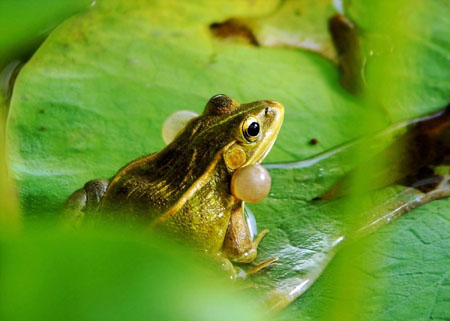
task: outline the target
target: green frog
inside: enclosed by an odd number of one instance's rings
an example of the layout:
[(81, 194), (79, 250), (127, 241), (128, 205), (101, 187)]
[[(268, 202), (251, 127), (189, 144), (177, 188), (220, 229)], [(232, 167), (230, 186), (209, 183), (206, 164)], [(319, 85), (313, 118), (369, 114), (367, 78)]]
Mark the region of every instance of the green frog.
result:
[(216, 95), (209, 100), (202, 114), (190, 120), (170, 144), (160, 151), (137, 159), (122, 167), (111, 180), (101, 179), (92, 180), (83, 187), (72, 194), (66, 202), (65, 209), (78, 224), (92, 217), (119, 219), (130, 224), (144, 224), (150, 227), (160, 227), (191, 242), (197, 247), (213, 255), (217, 255), (234, 262), (249, 263), (255, 259), (259, 242), (268, 231), (263, 231), (253, 240), (244, 217), (244, 201), (233, 195), (230, 184), (234, 173), (241, 168), (261, 162), (273, 146), (282, 124), (284, 115), (284, 108), (280, 103), (270, 100), (265, 100), (242, 104), (225, 95)]

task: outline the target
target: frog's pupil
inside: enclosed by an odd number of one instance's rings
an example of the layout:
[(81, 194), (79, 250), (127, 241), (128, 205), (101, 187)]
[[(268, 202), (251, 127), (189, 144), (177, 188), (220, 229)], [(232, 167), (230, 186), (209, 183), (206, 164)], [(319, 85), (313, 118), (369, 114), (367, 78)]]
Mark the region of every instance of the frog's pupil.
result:
[(259, 123), (255, 122), (252, 122), (249, 126), (247, 130), (248, 135), (254, 137), (258, 135), (260, 130)]

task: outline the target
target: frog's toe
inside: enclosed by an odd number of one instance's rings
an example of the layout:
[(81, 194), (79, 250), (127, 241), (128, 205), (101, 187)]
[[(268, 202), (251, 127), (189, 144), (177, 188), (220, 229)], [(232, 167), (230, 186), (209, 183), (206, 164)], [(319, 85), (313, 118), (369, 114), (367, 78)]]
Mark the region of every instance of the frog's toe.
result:
[(85, 211), (87, 196), (84, 188), (80, 188), (70, 195), (66, 201), (63, 208), (63, 216), (70, 226), (77, 227), (80, 225), (83, 220)]
[(81, 225), (84, 220), (86, 213), (93, 212), (97, 210), (109, 184), (109, 181), (105, 179), (96, 179), (88, 182), (84, 185), (84, 187), (77, 190), (69, 196), (64, 205), (63, 212), (64, 218), (68, 221), (70, 226), (77, 227)]
[(256, 273), (278, 261), (279, 259), (278, 257), (274, 257), (274, 258), (269, 259), (253, 267), (247, 271), (246, 272), (246, 276), (251, 275)]

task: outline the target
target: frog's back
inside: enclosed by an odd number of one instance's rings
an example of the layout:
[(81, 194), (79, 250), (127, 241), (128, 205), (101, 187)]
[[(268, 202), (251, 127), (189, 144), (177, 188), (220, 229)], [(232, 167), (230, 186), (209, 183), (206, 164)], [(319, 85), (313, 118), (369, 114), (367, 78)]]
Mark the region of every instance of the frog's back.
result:
[(189, 179), (186, 175), (181, 175), (178, 172), (181, 167), (186, 167), (182, 164), (183, 158), (174, 159), (166, 152), (161, 152), (142, 157), (130, 163), (122, 168), (113, 178), (105, 194), (100, 207), (100, 211), (108, 215), (120, 216), (122, 218), (128, 220), (139, 220), (149, 223), (153, 221), (163, 214), (171, 205), (177, 201), (188, 187)]
[(184, 150), (185, 155), (173, 156), (184, 151), (169, 149), (144, 157), (132, 162), (120, 170), (112, 180), (102, 201), (100, 212), (107, 217), (121, 220), (131, 224), (160, 225), (179, 235), (186, 236), (195, 243), (206, 249), (218, 250), (224, 237), (232, 209), (236, 201), (230, 193), (228, 184), (230, 177), (222, 157), (218, 154), (212, 161), (208, 159), (208, 166), (197, 166), (206, 162), (201, 156), (199, 152)]

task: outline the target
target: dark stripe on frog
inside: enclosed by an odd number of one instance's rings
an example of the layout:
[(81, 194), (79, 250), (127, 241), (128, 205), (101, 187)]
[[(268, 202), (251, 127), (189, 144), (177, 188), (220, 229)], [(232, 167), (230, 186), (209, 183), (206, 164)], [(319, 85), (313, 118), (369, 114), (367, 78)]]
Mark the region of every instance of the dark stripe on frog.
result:
[(132, 169), (137, 167), (149, 161), (154, 158), (158, 155), (158, 153), (154, 153), (137, 160), (133, 161), (120, 170), (118, 174), (113, 178), (107, 189), (103, 198), (103, 199), (107, 199), (109, 192), (110, 191), (111, 191), (113, 186), (127, 173)]
[[(197, 150), (194, 150), (192, 154), (191, 158), (187, 166), (186, 172), (184, 177), (182, 181), (178, 184), (181, 186), (183, 186), (189, 178), (190, 175), (192, 175), (192, 170), (196, 164)], [(140, 190), (142, 186), (138, 185), (136, 187), (129, 191), (127, 195), (126, 194), (126, 199), (129, 199), (135, 191)], [(143, 193), (145, 193), (145, 191), (140, 191)], [(167, 188), (167, 184), (165, 187)], [(161, 191), (163, 190), (161, 189), (160, 189)]]
[(155, 226), (159, 225), (163, 223), (172, 216), (177, 213), (192, 196), (201, 188), (208, 182), (216, 166), (221, 159), (225, 151), (229, 149), (236, 141), (232, 141), (220, 150), (216, 155), (210, 164), (205, 171), (189, 188), (180, 198), (176, 203), (172, 206), (158, 219), (150, 226)]

